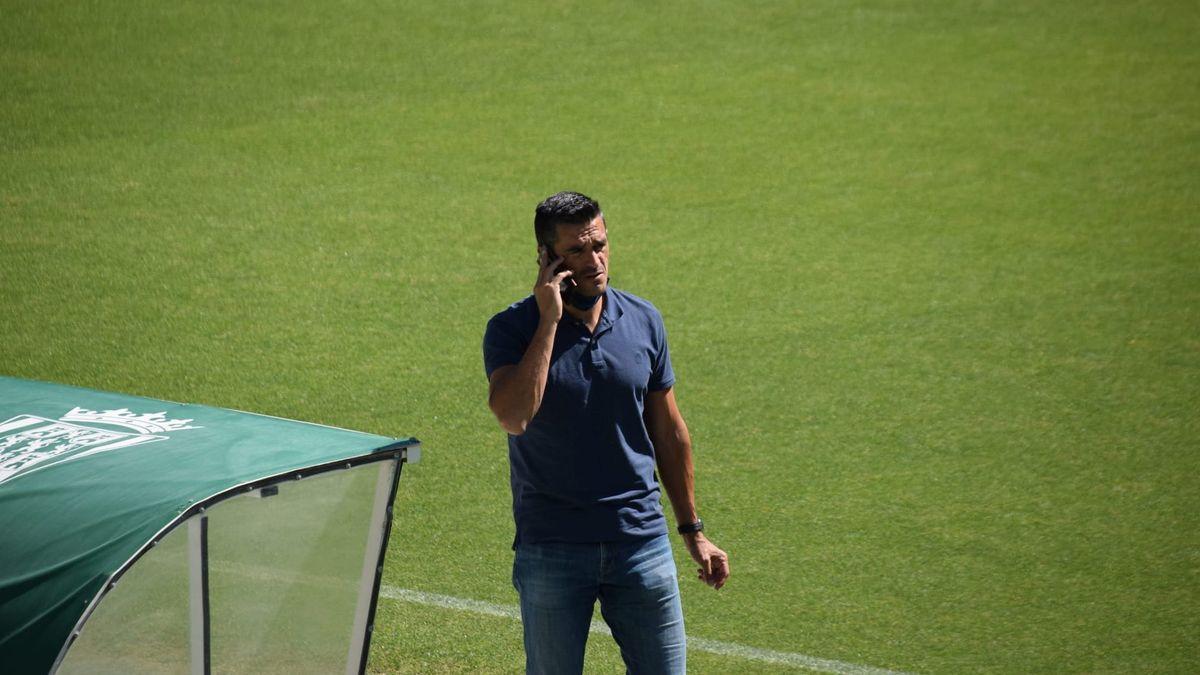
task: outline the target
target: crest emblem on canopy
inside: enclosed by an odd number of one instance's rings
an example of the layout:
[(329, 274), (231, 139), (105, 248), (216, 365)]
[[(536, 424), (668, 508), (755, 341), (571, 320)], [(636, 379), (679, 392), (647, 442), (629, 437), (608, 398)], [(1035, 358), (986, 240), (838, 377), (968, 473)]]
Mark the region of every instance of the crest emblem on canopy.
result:
[(0, 423), (0, 484), (39, 469), (91, 455), (168, 439), (166, 433), (202, 427), (191, 426), (192, 419), (171, 420), (162, 412), (139, 414), (124, 408), (99, 411), (75, 407), (56, 420), (34, 415), (19, 415)]

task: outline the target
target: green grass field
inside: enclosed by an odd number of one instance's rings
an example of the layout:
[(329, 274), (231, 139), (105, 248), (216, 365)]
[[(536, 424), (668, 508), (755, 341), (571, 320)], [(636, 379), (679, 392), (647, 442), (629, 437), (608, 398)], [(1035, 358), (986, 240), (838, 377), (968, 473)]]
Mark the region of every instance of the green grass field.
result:
[[(403, 474), (385, 584), (511, 607), (511, 526), (504, 435), (488, 414), (479, 340), (490, 315), (527, 293), (535, 275), (531, 210), (543, 196), (569, 187), (599, 198), (608, 216), (614, 285), (653, 300), (667, 318), (681, 406), (696, 442), (700, 507), (713, 539), (731, 553), (734, 577), (719, 594), (700, 585), (680, 558), (690, 636), (910, 672), (1196, 672), (1200, 667), (1200, 10), (1194, 2), (697, 2), (693, 3), (43, 2), (0, 1), (0, 373), (241, 409), (423, 440), (424, 460)], [(518, 671), (523, 664), (519, 623), (507, 618), (382, 599), (370, 670), (379, 673)], [(697, 651), (689, 656), (693, 672), (773, 672), (786, 667)], [(612, 640), (593, 635), (588, 670), (613, 673), (621, 666)]]

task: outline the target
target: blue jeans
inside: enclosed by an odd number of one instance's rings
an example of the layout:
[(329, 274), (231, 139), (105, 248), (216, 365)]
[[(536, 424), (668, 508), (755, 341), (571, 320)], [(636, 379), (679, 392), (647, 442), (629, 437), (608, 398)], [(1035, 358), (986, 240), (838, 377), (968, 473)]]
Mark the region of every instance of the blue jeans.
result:
[(596, 599), (620, 649), (628, 673), (686, 673), (686, 642), (676, 572), (668, 537), (664, 536), (634, 541), (590, 544), (560, 543), (518, 544), (512, 580), (519, 594), (526, 656), (526, 673), (556, 675), (583, 672), (585, 646)]

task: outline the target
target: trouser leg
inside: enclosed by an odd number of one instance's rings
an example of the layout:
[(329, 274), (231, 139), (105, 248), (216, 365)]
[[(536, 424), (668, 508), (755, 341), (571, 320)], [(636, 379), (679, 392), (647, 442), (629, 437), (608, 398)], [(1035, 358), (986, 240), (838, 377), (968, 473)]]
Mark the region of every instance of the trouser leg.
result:
[(629, 673), (668, 674), (686, 673), (686, 640), (676, 570), (668, 539), (665, 535), (633, 546), (612, 546), (614, 560), (606, 562), (600, 593), (601, 611), (617, 642)]
[(589, 545), (567, 544), (519, 544), (514, 562), (513, 582), (519, 594), (526, 656), (526, 672), (530, 674), (570, 674), (582, 672), (586, 642), (598, 590), (598, 547)]

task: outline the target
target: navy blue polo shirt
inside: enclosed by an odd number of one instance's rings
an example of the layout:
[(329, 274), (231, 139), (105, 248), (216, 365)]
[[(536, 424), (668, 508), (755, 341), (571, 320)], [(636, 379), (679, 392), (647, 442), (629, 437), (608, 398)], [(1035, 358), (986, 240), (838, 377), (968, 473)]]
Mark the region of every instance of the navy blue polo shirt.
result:
[[(675, 383), (661, 313), (648, 301), (610, 287), (606, 291), (601, 316), (594, 332), (565, 312), (557, 327), (546, 386), (540, 408), (521, 436), (508, 435), (511, 483), (517, 543), (617, 541), (661, 535), (667, 532), (655, 470), (655, 453), (643, 417), (646, 392), (668, 389)], [(485, 368), (488, 378), (499, 367), (518, 364), (531, 342), (540, 318), (535, 298), (531, 295), (494, 316), (488, 323), (483, 342)]]

